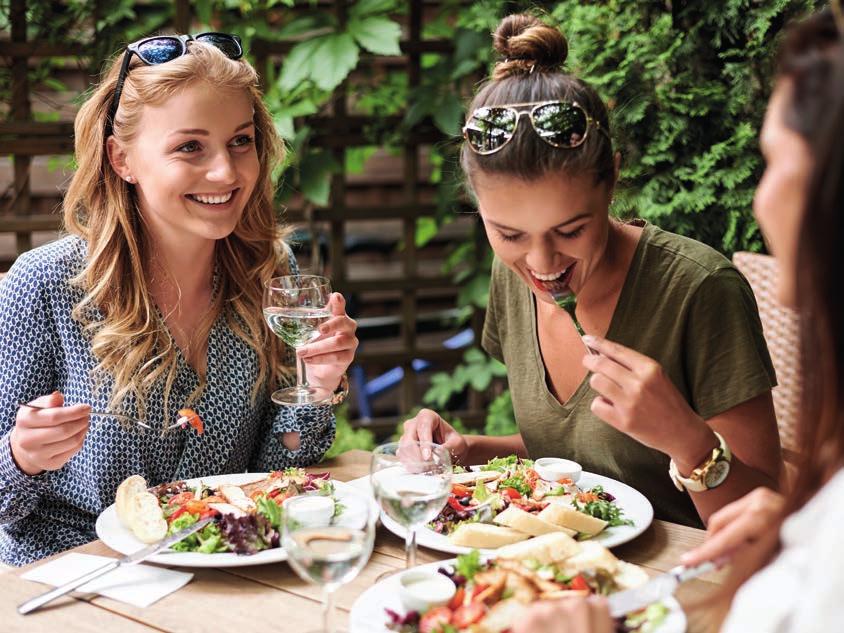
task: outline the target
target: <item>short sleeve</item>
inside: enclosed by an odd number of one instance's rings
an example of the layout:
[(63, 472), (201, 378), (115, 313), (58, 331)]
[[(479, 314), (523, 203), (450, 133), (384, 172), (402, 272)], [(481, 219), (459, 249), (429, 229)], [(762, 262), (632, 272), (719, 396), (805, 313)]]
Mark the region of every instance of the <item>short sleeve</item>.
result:
[(687, 382), (691, 386), (692, 406), (703, 419), (709, 419), (770, 390), (776, 385), (776, 376), (764, 336), (756, 302), (751, 287), (735, 268), (725, 267), (711, 272), (699, 285), (690, 302), (685, 331), (686, 345), (685, 369)]
[(496, 273), (501, 265), (499, 261), (495, 259), (493, 265), (487, 306), (481, 342), (481, 346), (490, 356), (503, 363), (504, 362), (499, 333), (497, 299), (499, 295), (501, 275)]

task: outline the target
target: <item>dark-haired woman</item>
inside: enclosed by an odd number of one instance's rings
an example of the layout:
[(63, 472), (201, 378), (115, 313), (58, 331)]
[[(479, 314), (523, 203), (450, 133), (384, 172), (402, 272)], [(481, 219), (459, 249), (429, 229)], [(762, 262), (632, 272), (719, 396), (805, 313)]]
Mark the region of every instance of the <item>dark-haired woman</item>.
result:
[[(796, 307), (802, 315), (803, 401), (800, 426), (802, 460), (795, 483), (785, 498), (761, 488), (713, 514), (706, 543), (683, 558), (687, 565), (730, 555), (734, 572), (725, 587), (725, 596), (733, 599), (721, 633), (817, 633), (841, 630), (844, 619), (844, 553), (840, 539), (844, 516), (844, 317), (839, 260), (844, 249), (844, 147), (844, 52), (839, 41), (844, 19), (837, 28), (830, 12), (821, 12), (789, 31), (780, 61), (779, 76), (768, 109), (759, 144), (768, 163), (754, 202), (755, 215), (781, 268), (777, 294), (782, 302)], [(605, 605), (597, 601), (570, 600), (534, 607), (515, 629), (518, 633), (596, 633), (613, 630)]]
[[(660, 518), (698, 527), (716, 510), (761, 485), (776, 488), (780, 469), (780, 449), (770, 390), (776, 382), (751, 289), (729, 261), (709, 247), (642, 222), (624, 224), (611, 219), (609, 210), (619, 166), (611, 144), (607, 111), (597, 93), (583, 81), (560, 70), (568, 49), (562, 33), (526, 14), (505, 17), (495, 33), (495, 47), (504, 59), (470, 105), (461, 163), (479, 202), (479, 211), (496, 258), (482, 343), (488, 353), (505, 363), (520, 433), (506, 437), (461, 436), (435, 412), (426, 409), (405, 424), (404, 439), (433, 439), (448, 446), (459, 463), (478, 463), (496, 455), (562, 456), (577, 460), (585, 469), (625, 481), (647, 495)], [(552, 290), (576, 293), (578, 320), (588, 335), (584, 341), (600, 354), (589, 354), (568, 313), (556, 305)]]

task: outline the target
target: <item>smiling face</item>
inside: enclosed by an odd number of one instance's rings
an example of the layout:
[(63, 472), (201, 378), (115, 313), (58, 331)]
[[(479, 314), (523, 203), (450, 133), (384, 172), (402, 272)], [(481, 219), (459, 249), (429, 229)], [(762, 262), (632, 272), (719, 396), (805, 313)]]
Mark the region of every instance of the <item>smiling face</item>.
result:
[(599, 267), (606, 251), (609, 226), (608, 209), (612, 192), (606, 183), (596, 183), (592, 174), (569, 177), (554, 172), (533, 182), (513, 177), (478, 173), (472, 180), (479, 203), (479, 210), (491, 245), (498, 258), (523, 279), (539, 300), (554, 305), (554, 300), (544, 284), (552, 281), (568, 286), (575, 294), (579, 293), (590, 277)]
[(779, 267), (777, 293), (779, 301), (784, 305), (792, 306), (796, 304), (797, 264), (798, 239), (812, 167), (812, 160), (809, 146), (802, 136), (785, 125), (784, 114), (791, 98), (792, 86), (790, 80), (780, 80), (771, 97), (760, 137), (760, 147), (766, 162), (766, 168), (755, 195), (753, 207), (755, 215), (771, 252), (776, 257)]
[(116, 167), (121, 176), (130, 175), (135, 178), (139, 207), (147, 227), (154, 237), (172, 243), (187, 245), (225, 238), (234, 230), (254, 189), (259, 173), (259, 163), (254, 140), (253, 108), (249, 93), (245, 90), (223, 92), (206, 82), (194, 82), (159, 105), (144, 105), (137, 135), (117, 151)]

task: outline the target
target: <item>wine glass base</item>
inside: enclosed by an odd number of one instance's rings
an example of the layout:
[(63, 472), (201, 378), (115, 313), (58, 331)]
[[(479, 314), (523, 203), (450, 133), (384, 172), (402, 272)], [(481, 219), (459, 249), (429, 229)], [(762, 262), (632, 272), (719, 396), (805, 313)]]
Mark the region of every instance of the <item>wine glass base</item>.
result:
[(331, 399), (332, 393), (326, 389), (318, 387), (308, 386), (306, 387), (294, 387), (278, 390), (273, 393), (271, 398), (274, 403), (284, 406), (299, 406), (319, 404), (323, 404), (327, 402)]

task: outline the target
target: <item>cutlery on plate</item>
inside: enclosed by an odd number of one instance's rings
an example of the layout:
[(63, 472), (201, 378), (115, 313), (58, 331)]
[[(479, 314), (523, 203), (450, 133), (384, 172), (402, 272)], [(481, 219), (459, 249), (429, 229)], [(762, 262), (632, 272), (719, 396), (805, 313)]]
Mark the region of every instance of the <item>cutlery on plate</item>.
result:
[(680, 584), (704, 574), (717, 570), (726, 563), (726, 559), (718, 559), (714, 561), (708, 561), (692, 567), (681, 565), (652, 578), (644, 585), (612, 594), (608, 598), (610, 612), (613, 617), (619, 617), (644, 608), (653, 603), (672, 595)]
[(23, 615), (30, 613), (40, 608), (48, 603), (113, 570), (124, 564), (130, 565), (139, 563), (162, 550), (167, 548), (206, 526), (209, 522), (213, 521), (214, 517), (207, 517), (160, 541), (122, 558), (114, 560), (86, 574), (22, 603), (18, 608), (18, 612)]
[[(116, 418), (128, 421), (136, 424), (144, 428), (152, 430), (152, 427), (147, 423), (137, 418), (123, 414), (92, 410), (89, 414), (91, 416)], [(179, 427), (185, 426), (188, 422), (185, 416), (181, 416), (177, 422), (168, 426), (165, 430), (170, 430)], [(18, 407), (26, 407), (38, 410), (45, 410), (52, 407), (46, 407), (24, 402), (18, 402)]]

